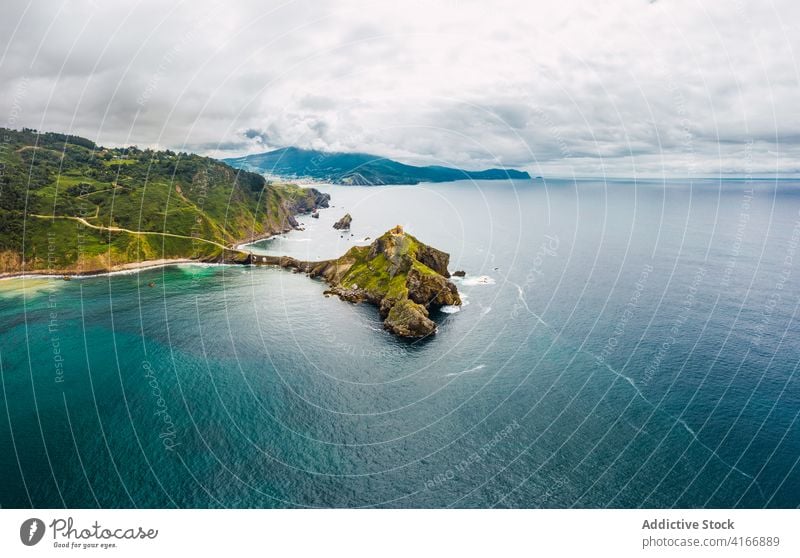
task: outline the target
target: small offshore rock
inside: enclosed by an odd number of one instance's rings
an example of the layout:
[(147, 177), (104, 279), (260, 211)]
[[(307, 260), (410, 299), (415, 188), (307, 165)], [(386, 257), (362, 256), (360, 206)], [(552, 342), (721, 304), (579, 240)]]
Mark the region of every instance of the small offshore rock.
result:
[(349, 230), (352, 220), (351, 214), (347, 213), (338, 221), (333, 225), (333, 228), (339, 230)]
[(403, 299), (394, 304), (389, 312), (387, 317), (384, 322), (384, 328), (394, 334), (402, 337), (413, 338), (421, 338), (432, 334), (436, 332), (436, 324), (428, 317), (428, 313), (425, 307), (408, 299)]

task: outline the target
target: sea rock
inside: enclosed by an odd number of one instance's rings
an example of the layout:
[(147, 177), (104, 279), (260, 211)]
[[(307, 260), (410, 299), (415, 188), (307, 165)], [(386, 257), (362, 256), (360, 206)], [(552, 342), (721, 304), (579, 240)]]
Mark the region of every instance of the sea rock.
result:
[(318, 211), (314, 211), (311, 215), (312, 218), (319, 219), (319, 213)]
[(427, 336), (436, 332), (436, 324), (429, 318), (427, 309), (422, 305), (407, 299), (403, 299), (395, 303), (392, 307), (384, 321), (384, 328), (394, 334), (402, 337), (413, 338), (418, 338)]
[(355, 246), (338, 259), (315, 262), (303, 262), (290, 257), (262, 256), (253, 256), (253, 263), (260, 265), (276, 265), (323, 279), (331, 286), (324, 294), (337, 296), (343, 300), (354, 303), (365, 302), (376, 306), (387, 330), (396, 335), (409, 338), (425, 337), (436, 332), (436, 323), (430, 319), (429, 310), (443, 306), (461, 306), (461, 300), (455, 285), (448, 280), (447, 269), (449, 254), (424, 244), (398, 226), (376, 239), (368, 246)]
[(461, 305), (461, 300), (455, 285), (448, 280), (447, 269), (449, 254), (424, 244), (398, 226), (373, 241), (370, 245), (352, 248), (342, 257), (329, 263), (321, 269), (315, 269), (313, 273), (320, 273), (334, 287), (329, 291), (345, 300), (353, 302), (368, 302), (377, 306), (385, 328), (394, 334), (403, 337), (416, 338), (426, 336), (436, 332), (436, 324), (429, 316), (429, 309), (449, 305)]
[(346, 214), (338, 221), (332, 227), (337, 230), (348, 229), (349, 231), (352, 220), (351, 214)]
[(458, 270), (456, 271), (455, 271), (451, 274), (455, 277), (462, 277), (462, 278), (466, 276), (466, 272), (462, 270)]

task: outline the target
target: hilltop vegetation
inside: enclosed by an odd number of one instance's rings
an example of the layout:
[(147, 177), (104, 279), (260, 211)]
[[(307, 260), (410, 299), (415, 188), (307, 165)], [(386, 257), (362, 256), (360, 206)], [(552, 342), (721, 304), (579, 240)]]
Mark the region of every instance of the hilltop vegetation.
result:
[(295, 225), (293, 214), (327, 206), (328, 195), (289, 184), (269, 183), (260, 175), (245, 171), (238, 171), (216, 160), (192, 154), (136, 148), (103, 148), (86, 139), (57, 133), (40, 133), (27, 129), (20, 131), (0, 129), (0, 273), (39, 270), (82, 272), (105, 270), (133, 262), (169, 258), (188, 258), (216, 262), (225, 256), (226, 248), (240, 242), (285, 231)]
[(477, 171), (470, 171), (440, 166), (427, 166), (423, 167), (408, 165), (379, 156), (361, 153), (350, 153), (328, 152), (287, 147), (260, 154), (253, 154), (242, 157), (225, 159), (232, 167), (285, 177), (298, 178), (308, 178), (336, 184), (351, 185), (417, 184), (421, 182), (442, 182), (471, 179), (481, 180), (531, 179), (527, 172), (509, 169), (492, 169)]

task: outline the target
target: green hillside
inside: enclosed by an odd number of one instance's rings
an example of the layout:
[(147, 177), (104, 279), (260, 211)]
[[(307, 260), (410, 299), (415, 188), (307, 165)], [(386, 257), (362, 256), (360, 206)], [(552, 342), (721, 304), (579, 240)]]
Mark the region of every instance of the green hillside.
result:
[(261, 175), (234, 169), (216, 160), (191, 154), (139, 149), (135, 147), (111, 149), (98, 146), (86, 139), (62, 134), (0, 129), (0, 273), (25, 271), (82, 272), (105, 270), (144, 260), (187, 258), (209, 261), (221, 261), (226, 248), (251, 238), (266, 236), (287, 230), (294, 224), (294, 214), (326, 206), (328, 195), (289, 184), (268, 183)]

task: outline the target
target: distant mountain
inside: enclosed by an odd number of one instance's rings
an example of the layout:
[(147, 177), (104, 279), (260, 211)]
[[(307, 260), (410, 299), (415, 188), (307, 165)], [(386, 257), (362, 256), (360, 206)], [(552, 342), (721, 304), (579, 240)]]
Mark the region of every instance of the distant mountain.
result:
[(422, 182), (443, 182), (468, 179), (483, 180), (530, 179), (530, 175), (524, 171), (500, 169), (491, 169), (479, 171), (470, 171), (440, 166), (412, 166), (374, 155), (358, 153), (327, 152), (288, 147), (259, 154), (253, 154), (242, 157), (223, 159), (228, 164), (239, 169), (291, 178), (309, 178), (337, 184), (354, 185), (414, 184)]

